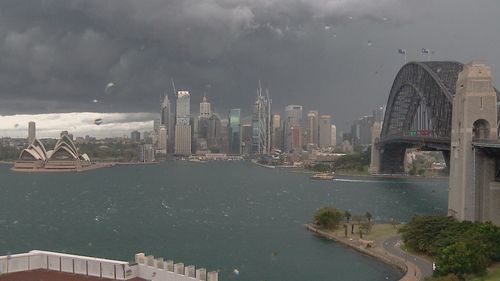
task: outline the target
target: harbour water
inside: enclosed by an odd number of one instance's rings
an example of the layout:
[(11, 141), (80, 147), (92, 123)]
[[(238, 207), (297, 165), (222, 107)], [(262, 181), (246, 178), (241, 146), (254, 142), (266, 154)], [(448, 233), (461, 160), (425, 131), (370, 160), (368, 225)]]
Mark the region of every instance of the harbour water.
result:
[(144, 166), (119, 166), (80, 173), (17, 173), (9, 171), (10, 165), (0, 165), (0, 254), (15, 253), (36, 249), (57, 251), (125, 260), (131, 260), (137, 251), (200, 266), (204, 266), (211, 270), (219, 269), (221, 280), (269, 281), (340, 280), (344, 281), (397, 280), (400, 274), (397, 270), (346, 247), (313, 235), (305, 230), (303, 224), (308, 222), (316, 209), (329, 204), (341, 209), (348, 209), (353, 213), (371, 212), (377, 221), (387, 221), (393, 218), (399, 221), (408, 221), (414, 213), (425, 214), (446, 214), (447, 181), (423, 179), (397, 179), (383, 180), (356, 178), (327, 181), (311, 181), (308, 175), (287, 170), (263, 168), (247, 162), (224, 162), (196, 163), (178, 161)]

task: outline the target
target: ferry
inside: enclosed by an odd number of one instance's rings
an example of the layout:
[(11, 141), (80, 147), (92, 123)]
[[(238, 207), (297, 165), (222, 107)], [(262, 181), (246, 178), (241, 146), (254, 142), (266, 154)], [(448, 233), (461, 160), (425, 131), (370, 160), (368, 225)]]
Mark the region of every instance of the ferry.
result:
[(334, 179), (334, 177), (333, 173), (316, 173), (310, 177), (310, 179), (319, 180), (330, 180)]

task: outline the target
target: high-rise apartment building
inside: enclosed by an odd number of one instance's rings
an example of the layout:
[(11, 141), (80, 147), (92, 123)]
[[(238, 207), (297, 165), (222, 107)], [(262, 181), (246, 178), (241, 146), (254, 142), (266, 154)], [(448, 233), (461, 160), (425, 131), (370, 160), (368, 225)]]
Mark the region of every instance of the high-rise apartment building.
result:
[[(284, 133), (284, 146), (285, 152), (289, 152), (295, 148), (297, 148), (297, 137), (296, 135), (298, 131), (302, 132), (303, 107), (299, 105), (289, 105), (285, 107)], [(300, 135), (300, 147), (302, 143), (302, 135)], [(294, 128), (294, 132), (292, 132), (292, 127)]]
[(31, 121), (28, 124), (28, 143), (31, 144), (36, 137), (36, 126), (35, 122)]
[(191, 137), (190, 112), (190, 95), (188, 91), (178, 91), (177, 96), (176, 116), (175, 137), (175, 155), (191, 155)]
[(308, 112), (307, 117), (307, 129), (306, 133), (307, 143), (308, 146), (312, 146), (314, 147), (318, 145), (318, 111), (317, 111), (312, 110)]
[(229, 153), (232, 154), (241, 154), (241, 123), (240, 125), (241, 119), (241, 109), (231, 109), (229, 115), (228, 127), (229, 147)]
[(320, 116), (319, 125), (319, 147), (323, 149), (328, 148), (331, 146), (331, 134), (332, 136), (331, 129), (331, 116), (329, 115), (322, 115)]
[(130, 137), (131, 141), (135, 143), (139, 143), (140, 141), (140, 132), (135, 130), (131, 132)]
[(166, 125), (160, 125), (160, 127), (158, 131), (158, 148), (160, 152), (166, 154), (168, 151), (168, 133)]

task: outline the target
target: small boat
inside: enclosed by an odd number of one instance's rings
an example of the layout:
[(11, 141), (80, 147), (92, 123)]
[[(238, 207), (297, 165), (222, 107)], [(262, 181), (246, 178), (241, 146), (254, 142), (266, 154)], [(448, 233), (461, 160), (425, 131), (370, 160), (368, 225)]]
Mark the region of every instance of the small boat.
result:
[(332, 180), (334, 177), (333, 173), (316, 173), (310, 177), (310, 179), (321, 180)]

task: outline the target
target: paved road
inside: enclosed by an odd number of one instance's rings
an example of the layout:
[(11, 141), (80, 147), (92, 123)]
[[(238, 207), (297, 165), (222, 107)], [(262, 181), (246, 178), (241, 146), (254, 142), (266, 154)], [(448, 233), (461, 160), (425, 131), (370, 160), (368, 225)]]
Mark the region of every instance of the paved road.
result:
[(403, 251), (399, 248), (402, 243), (400, 236), (393, 236), (388, 238), (383, 241), (383, 248), (388, 252), (394, 255), (409, 261), (413, 262), (420, 270), (422, 274), (422, 279), (431, 276), (433, 272), (432, 267), (432, 263), (424, 259), (419, 257)]

